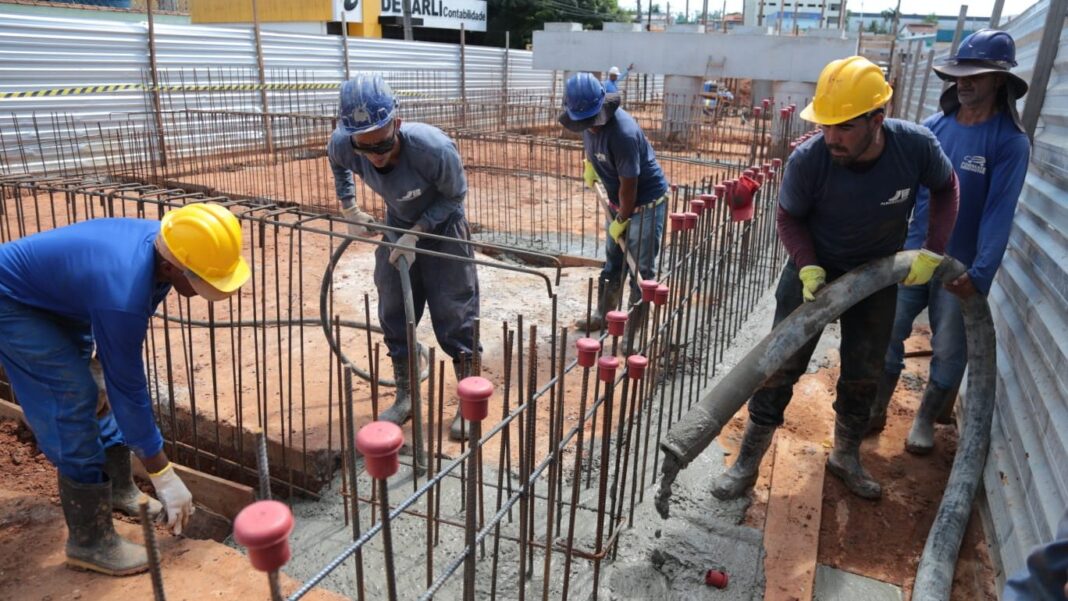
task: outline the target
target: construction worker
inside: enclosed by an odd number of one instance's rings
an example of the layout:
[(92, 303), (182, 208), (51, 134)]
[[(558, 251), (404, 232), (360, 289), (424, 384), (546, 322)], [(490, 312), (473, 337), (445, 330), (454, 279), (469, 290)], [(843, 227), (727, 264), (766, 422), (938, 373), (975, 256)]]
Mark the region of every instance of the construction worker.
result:
[[(897, 293), (897, 312), (872, 415), (870, 432), (881, 431), (885, 425), (887, 407), (904, 365), (904, 340), (910, 336), (914, 319), (926, 307), (930, 317), (932, 355), (927, 386), (906, 443), (906, 449), (913, 454), (929, 454), (934, 446), (934, 421), (945, 410), (950, 411), (966, 366), (967, 354), (964, 324), (958, 299), (988, 293), (1006, 249), (1017, 201), (1024, 184), (1031, 146), (1016, 112), (1015, 101), (1027, 92), (1028, 83), (1008, 70), (1016, 65), (1014, 39), (1006, 32), (986, 29), (973, 33), (962, 41), (956, 55), (934, 69), (938, 76), (952, 84), (939, 99), (942, 111), (925, 120), (924, 125), (933, 131), (955, 168), (960, 184), (960, 210), (946, 252), (967, 266), (968, 271), (944, 287), (937, 281), (915, 286), (900, 286)], [(907, 249), (920, 248), (927, 225), (928, 192), (921, 189), (905, 245)]]
[[(559, 116), (560, 123), (569, 130), (582, 133), (585, 158), (583, 175), (586, 186), (594, 187), (598, 180), (603, 184), (610, 207), (606, 222), (606, 260), (599, 279), (598, 305), (589, 322), (579, 321), (574, 327), (587, 331), (598, 331), (604, 327), (605, 315), (620, 304), (626, 259), (619, 242), (624, 241), (628, 252), (636, 261), (642, 280), (655, 277), (655, 263), (665, 223), (668, 183), (651, 146), (635, 120), (621, 107), (619, 94), (606, 94), (605, 88), (591, 73), (577, 73), (565, 82), (564, 109)], [(633, 352), (634, 333), (644, 320), (648, 310), (648, 303), (637, 304), (630, 317), (624, 341), (624, 352)], [(630, 301), (633, 306), (641, 296), (637, 280), (632, 273), (630, 280)]]
[(1068, 512), (1061, 519), (1053, 540), (1047, 543), (1035, 546), (1028, 555), (1024, 566), (1010, 577), (1007, 581), (1001, 597), (1002, 601), (1051, 601), (1068, 599)]
[(603, 85), (606, 93), (619, 93), (619, 86), (622, 82), (627, 77), (634, 66), (632, 62), (622, 74), (617, 66), (613, 66), (609, 69), (607, 78), (604, 81)]
[[(778, 233), (790, 256), (776, 289), (776, 325), (805, 302), (815, 300), (824, 284), (867, 262), (897, 253), (902, 248), (916, 191), (922, 185), (931, 189), (930, 218), (923, 250), (917, 255), (904, 282), (909, 285), (927, 283), (940, 261), (956, 214), (957, 184), (952, 168), (933, 135), (920, 125), (884, 117), (884, 107), (893, 94), (879, 67), (860, 56), (830, 62), (820, 74), (813, 101), (801, 113), (801, 118), (819, 125), (821, 133), (798, 146), (788, 160), (781, 186), (776, 218)], [(854, 494), (871, 500), (881, 497), (881, 487), (860, 463), (859, 449), (867, 424), (895, 311), (896, 285), (872, 294), (841, 314), (841, 373), (837, 383), (835, 442), (826, 467)], [(737, 461), (714, 483), (713, 494), (722, 500), (743, 495), (755, 482), (760, 462), (791, 399), (794, 384), (805, 371), (819, 339), (818, 333), (765, 382), (749, 401), (749, 418)]]
[[(415, 248), (473, 259), (469, 227), (462, 205), (468, 189), (463, 164), (454, 144), (441, 130), (427, 124), (403, 122), (397, 114), (398, 103), (389, 86), (379, 74), (361, 74), (341, 86), (338, 126), (330, 138), (327, 150), (343, 215), (350, 220), (349, 233), (366, 237), (372, 217), (356, 206), (353, 173), (386, 201), (386, 225), (407, 230), (402, 236), (386, 235), (397, 247), (377, 247), (374, 280), (379, 295), (378, 314), (397, 384), (395, 403), (378, 417), (400, 425), (412, 417), (407, 330), (398, 261), (402, 256), (407, 259), (417, 322), (428, 305), (438, 345), (452, 358), (458, 381), (464, 374), (464, 361), (470, 361), (474, 353), (474, 325), (479, 313), (479, 288), (475, 264), (416, 253)], [(452, 440), (462, 440), (471, 429), (464, 428), (458, 407), (449, 429)], [(453, 240), (422, 238), (425, 233), (448, 237)]]
[[(213, 302), (232, 296), (249, 277), (249, 267), (241, 255), (242, 239), (240, 224), (228, 210), (218, 205), (199, 203), (168, 211), (161, 221), (111, 218), (91, 220), (32, 235), (0, 246), (0, 360), (40, 449), (58, 469), (60, 499), (69, 534), (66, 546), (67, 566), (114, 575), (140, 573), (149, 567), (145, 548), (119, 537), (111, 518), (113, 508), (137, 516), (139, 491), (131, 479), (131, 449), (146, 467), (172, 532), (180, 534), (194, 510), (191, 494), (169, 463), (153, 413), (142, 358), (148, 320), (172, 288), (185, 297), (199, 296)], [(95, 342), (111, 407), (98, 416), (99, 389), (89, 366)]]

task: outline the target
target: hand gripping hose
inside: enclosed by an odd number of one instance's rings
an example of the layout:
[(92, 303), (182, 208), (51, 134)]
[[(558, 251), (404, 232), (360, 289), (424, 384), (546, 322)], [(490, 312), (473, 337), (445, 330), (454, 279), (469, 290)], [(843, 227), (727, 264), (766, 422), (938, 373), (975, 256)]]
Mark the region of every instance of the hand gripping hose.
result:
[[(655, 499), (656, 508), (663, 518), (668, 518), (672, 485), (679, 472), (704, 450), (765, 380), (788, 358), (847, 309), (876, 291), (902, 281), (918, 251), (906, 251), (867, 264), (835, 280), (818, 294), (815, 301), (803, 304), (754, 347), (736, 367), (728, 374), (670, 430), (660, 446), (665, 455), (660, 488)], [(995, 392), (995, 335), (989, 307), (984, 296), (975, 295), (961, 302), (968, 344), (968, 402), (964, 407), (963, 427), (956, 456), (936, 518), (928, 537), (918, 569), (913, 594), (915, 601), (932, 601), (948, 599), (958, 552), (987, 455)], [(964, 265), (947, 256), (934, 276), (947, 283), (965, 271)]]

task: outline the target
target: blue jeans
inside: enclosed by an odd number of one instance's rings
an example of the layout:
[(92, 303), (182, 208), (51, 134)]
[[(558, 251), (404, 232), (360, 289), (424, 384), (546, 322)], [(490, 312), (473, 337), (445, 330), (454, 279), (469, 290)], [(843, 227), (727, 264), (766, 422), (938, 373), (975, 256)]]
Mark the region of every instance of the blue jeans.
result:
[[(836, 399), (833, 406), (839, 420), (853, 430), (866, 428), (877, 387), (880, 366), (894, 317), (895, 287), (889, 286), (876, 292), (847, 309), (840, 317), (840, 355), (841, 369), (836, 388)], [(784, 412), (792, 397), (794, 385), (805, 371), (818, 343), (822, 330), (811, 339), (766, 380), (749, 401), (750, 420), (757, 425), (778, 427), (784, 423)], [(798, 269), (789, 261), (782, 272), (776, 291), (776, 307), (773, 324), (777, 325), (803, 304), (802, 288)], [(827, 283), (833, 282), (844, 272), (827, 269)]]
[[(479, 314), (479, 289), (476, 266), (470, 263), (422, 254), (417, 254), (409, 272), (411, 282), (416, 324), (420, 321), (425, 308), (429, 307), (432, 323), (436, 338), (442, 350), (454, 360), (472, 356), (474, 344), (474, 323)], [(391, 249), (380, 245), (376, 250), (374, 278), (379, 297), (379, 318), (390, 357), (405, 359), (408, 355), (407, 330), (403, 295), (399, 273), (388, 260)], [(425, 239), (418, 242), (417, 248), (469, 258), (474, 257), (471, 247), (468, 243)], [(435, 233), (465, 241), (470, 239), (469, 227), (466, 219), (458, 218)]]
[(98, 389), (89, 369), (89, 361), (93, 348), (90, 324), (30, 307), (6, 297), (0, 296), (0, 359), (14, 393), (37, 440), (38, 446), (63, 476), (82, 483), (104, 482), (105, 449), (124, 442), (112, 413), (97, 419)]
[[(664, 230), (667, 211), (667, 204), (666, 200), (655, 207), (632, 215), (626, 231), (626, 243), (628, 251), (635, 259), (642, 279), (652, 279), (656, 272), (656, 262)], [(606, 261), (602, 270), (601, 279), (618, 283), (628, 269), (622, 249), (611, 237), (606, 235)], [(640, 296), (640, 289), (635, 278), (630, 277), (631, 303)], [(608, 219), (605, 223), (606, 234), (612, 220)]]
[(967, 361), (967, 349), (963, 318), (958, 298), (943, 287), (941, 283), (933, 279), (928, 284), (915, 286), (898, 285), (897, 308), (889, 345), (886, 353), (884, 369), (888, 374), (899, 375), (904, 366), (904, 340), (911, 335), (914, 319), (926, 307), (928, 311), (932, 334), (931, 343), (933, 352), (930, 367), (929, 381), (946, 390), (956, 390), (962, 380)]

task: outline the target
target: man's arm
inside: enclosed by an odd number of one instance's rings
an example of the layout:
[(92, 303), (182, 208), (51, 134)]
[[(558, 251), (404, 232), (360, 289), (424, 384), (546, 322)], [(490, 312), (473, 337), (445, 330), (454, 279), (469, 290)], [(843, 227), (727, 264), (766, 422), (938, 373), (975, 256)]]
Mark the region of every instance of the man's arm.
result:
[(441, 197), (438, 201), (431, 204), (426, 208), (413, 229), (426, 232), (432, 232), (454, 214), (462, 204), (466, 196), (467, 186), (466, 178), (461, 158), (454, 145), (450, 145), (441, 154), (440, 160), (436, 166), (431, 178)]
[(805, 222), (790, 214), (781, 204), (777, 206), (776, 217), (776, 226), (779, 236), (791, 259), (798, 269), (811, 265), (818, 265), (817, 259), (811, 235)]
[(931, 189), (928, 212), (928, 225), (924, 248), (938, 255), (944, 254), (946, 246), (956, 220), (959, 201), (959, 184), (955, 173), (950, 168), (949, 177), (940, 187)]
[(619, 191), (618, 195), (619, 203), (617, 218), (620, 221), (624, 221), (630, 218), (633, 213), (636, 203), (638, 187), (638, 177), (619, 177)]
[(1011, 231), (1014, 212), (1025, 180), (1030, 148), (1026, 138), (1020, 136), (1002, 150), (1004, 154), (992, 167), (989, 189), (979, 227), (977, 254), (967, 274), (977, 290), (984, 294), (988, 293), (1005, 252)]
[(352, 173), (349, 169), (343, 167), (336, 163), (332, 156), (329, 156), (330, 167), (333, 174), (336, 194), (343, 208), (355, 207), (356, 203), (355, 196), (355, 188)]

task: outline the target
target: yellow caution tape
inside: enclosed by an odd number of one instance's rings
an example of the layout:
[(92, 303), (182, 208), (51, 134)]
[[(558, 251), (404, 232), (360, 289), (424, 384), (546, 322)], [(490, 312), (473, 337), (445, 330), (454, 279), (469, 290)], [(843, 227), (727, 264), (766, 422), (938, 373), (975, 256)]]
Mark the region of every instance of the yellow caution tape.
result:
[[(263, 90), (284, 91), (307, 90), (329, 90), (339, 88), (340, 84), (336, 83), (268, 83), (266, 84), (196, 84), (164, 85), (154, 89), (163, 92), (207, 92), (230, 91), (258, 91)], [(83, 95), (133, 91), (148, 92), (153, 90), (152, 86), (141, 84), (107, 84), (101, 85), (9, 92), (0, 92), (0, 99), (10, 99)], [(430, 95), (418, 92), (402, 92), (395, 93), (403, 97), (425, 97)]]

